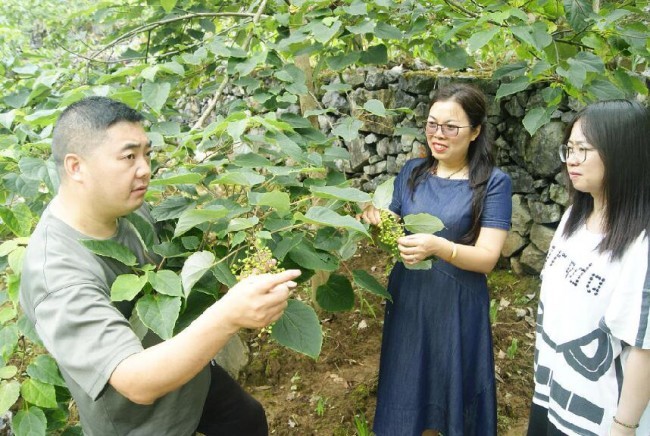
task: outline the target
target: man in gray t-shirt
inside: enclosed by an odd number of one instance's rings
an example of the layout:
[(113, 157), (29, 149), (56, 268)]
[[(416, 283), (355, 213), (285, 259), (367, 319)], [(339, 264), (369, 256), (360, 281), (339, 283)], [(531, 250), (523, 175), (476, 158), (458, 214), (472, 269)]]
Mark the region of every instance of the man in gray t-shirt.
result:
[(141, 124), (142, 116), (124, 104), (102, 97), (89, 97), (70, 106), (59, 117), (53, 133), (52, 151), (61, 179), (59, 191), (43, 214), (31, 238), (24, 261), (20, 294), (21, 304), (47, 349), (56, 360), (78, 407), (84, 433), (90, 435), (190, 435), (197, 431), (207, 435), (218, 434), (266, 435), (268, 431), (263, 408), (220, 368), (210, 363), (212, 358), (240, 328), (262, 328), (280, 318), (299, 271), (291, 270), (280, 274), (253, 276), (239, 283), (175, 337), (164, 342), (150, 331), (141, 341), (129, 324), (132, 303), (113, 303), (110, 299), (111, 285), (118, 275), (130, 272), (130, 268), (112, 259), (93, 254), (80, 243), (81, 239), (109, 239), (129, 247), (135, 254), (140, 265), (152, 262), (151, 255), (144, 251), (134, 230), (123, 217), (135, 211), (146, 219), (152, 220), (143, 202), (150, 177), (150, 143)]

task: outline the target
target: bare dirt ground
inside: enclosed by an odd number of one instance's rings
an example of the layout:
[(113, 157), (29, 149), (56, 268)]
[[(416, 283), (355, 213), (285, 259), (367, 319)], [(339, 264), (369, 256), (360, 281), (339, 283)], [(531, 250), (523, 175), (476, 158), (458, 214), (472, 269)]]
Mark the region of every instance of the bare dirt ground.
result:
[[(383, 299), (367, 293), (359, 293), (354, 311), (343, 313), (321, 313), (324, 340), (321, 354), (317, 361), (280, 346), (252, 332), (247, 338), (251, 351), (251, 362), (240, 378), (242, 383), (266, 408), (271, 435), (370, 435), (376, 401), (376, 393), (383, 314)], [(532, 277), (517, 277), (506, 270), (497, 270), (489, 276), (497, 381), (499, 435), (520, 436), (525, 433), (532, 389), (532, 367), (534, 347), (534, 313), (537, 304), (538, 280)], [(365, 246), (348, 264), (349, 269), (366, 269), (383, 283), (387, 256), (373, 246)]]

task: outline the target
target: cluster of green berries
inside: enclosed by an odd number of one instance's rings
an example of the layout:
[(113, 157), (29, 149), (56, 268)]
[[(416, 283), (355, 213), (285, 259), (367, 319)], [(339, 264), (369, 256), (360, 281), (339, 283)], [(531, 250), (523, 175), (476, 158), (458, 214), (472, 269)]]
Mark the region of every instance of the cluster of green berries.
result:
[(285, 271), (284, 269), (277, 266), (277, 264), (270, 249), (262, 244), (257, 240), (255, 243), (246, 250), (246, 257), (238, 260), (233, 264), (231, 270), (238, 280), (241, 280), (251, 275), (257, 274), (274, 273)]
[(380, 215), (379, 232), (378, 236), (379, 240), (386, 248), (395, 259), (399, 259), (400, 255), (397, 240), (405, 234), (403, 225), (397, 220), (396, 216), (387, 210), (381, 210)]

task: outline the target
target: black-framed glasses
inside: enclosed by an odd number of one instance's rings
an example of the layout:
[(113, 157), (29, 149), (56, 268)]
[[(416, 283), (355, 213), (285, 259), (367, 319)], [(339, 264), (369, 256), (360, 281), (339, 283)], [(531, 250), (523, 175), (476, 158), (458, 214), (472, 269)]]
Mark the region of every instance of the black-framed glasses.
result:
[(451, 137), (456, 137), (459, 133), (459, 129), (473, 127), (471, 126), (458, 126), (447, 124), (439, 124), (435, 122), (427, 122), (425, 127), (425, 131), (426, 135), (434, 135), (437, 131), (440, 126), (441, 131), (444, 136)]
[(581, 146), (572, 146), (565, 144), (561, 144), (558, 149), (559, 154), (561, 162), (566, 163), (572, 154), (577, 159), (578, 163), (582, 163), (586, 161), (587, 156), (587, 152), (595, 150), (594, 148), (588, 148)]

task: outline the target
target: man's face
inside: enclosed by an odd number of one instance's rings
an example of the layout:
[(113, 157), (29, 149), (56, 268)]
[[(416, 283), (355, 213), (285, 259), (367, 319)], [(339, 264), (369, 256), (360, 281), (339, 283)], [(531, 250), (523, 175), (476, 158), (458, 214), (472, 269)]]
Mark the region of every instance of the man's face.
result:
[(143, 203), (151, 175), (150, 161), (151, 143), (140, 123), (118, 122), (106, 130), (104, 139), (101, 144), (82, 158), (83, 183), (86, 200), (92, 208), (89, 212), (111, 219), (126, 215), (140, 207)]

